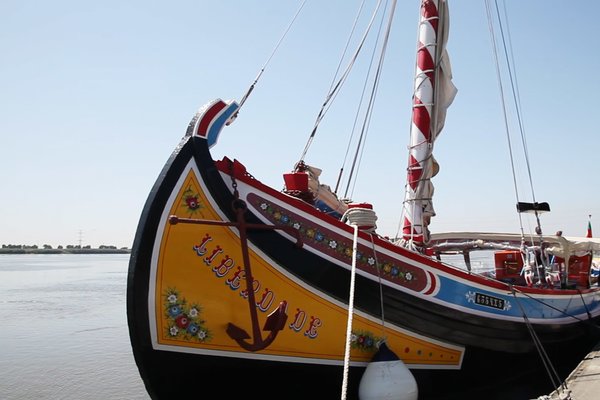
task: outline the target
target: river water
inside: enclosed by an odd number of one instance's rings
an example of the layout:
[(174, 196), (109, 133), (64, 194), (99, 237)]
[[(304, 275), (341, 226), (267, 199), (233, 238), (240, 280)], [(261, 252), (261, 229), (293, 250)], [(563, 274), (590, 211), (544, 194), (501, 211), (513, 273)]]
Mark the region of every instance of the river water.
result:
[[(68, 400), (94, 400), (99, 399), (150, 400), (135, 365), (128, 334), (126, 308), (126, 291), (129, 254), (8, 255), (0, 254), (0, 400), (28, 400), (35, 399)], [(473, 265), (478, 272), (488, 272), (493, 266), (482, 260), (474, 260)], [(461, 259), (448, 260), (460, 264)]]
[(149, 399), (135, 364), (128, 335), (126, 311), (126, 286), (129, 254), (103, 255), (66, 255), (0, 255), (0, 398), (4, 400), (27, 399), (62, 399), (66, 400), (109, 399)]

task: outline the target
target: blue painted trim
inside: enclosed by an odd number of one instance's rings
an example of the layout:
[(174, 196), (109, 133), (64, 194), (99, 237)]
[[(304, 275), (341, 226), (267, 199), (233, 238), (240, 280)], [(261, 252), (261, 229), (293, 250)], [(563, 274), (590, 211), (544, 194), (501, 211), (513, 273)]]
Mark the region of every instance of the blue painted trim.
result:
[(226, 106), (220, 114), (211, 124), (209, 130), (207, 134), (207, 138), (208, 147), (211, 148), (217, 143), (218, 137), (220, 133), (228, 119), (239, 109), (239, 105), (235, 102), (232, 102)]

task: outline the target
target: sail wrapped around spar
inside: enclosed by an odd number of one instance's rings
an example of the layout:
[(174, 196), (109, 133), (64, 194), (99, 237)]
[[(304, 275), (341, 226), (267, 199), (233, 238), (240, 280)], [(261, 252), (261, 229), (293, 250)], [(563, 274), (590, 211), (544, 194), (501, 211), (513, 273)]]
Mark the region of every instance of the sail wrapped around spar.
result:
[(456, 94), (457, 90), (453, 84), (450, 64), (446, 48), (448, 32), (448, 8), (445, 0), (422, 0), (421, 5), (415, 74), (407, 176), (402, 221), (403, 221), (402, 242), (406, 247), (417, 248), (428, 242), (429, 236), (428, 226), (431, 217), (435, 215), (432, 200), (434, 189), (430, 179), (437, 174), (439, 167), (433, 156), (433, 146), (444, 125), (446, 113)]

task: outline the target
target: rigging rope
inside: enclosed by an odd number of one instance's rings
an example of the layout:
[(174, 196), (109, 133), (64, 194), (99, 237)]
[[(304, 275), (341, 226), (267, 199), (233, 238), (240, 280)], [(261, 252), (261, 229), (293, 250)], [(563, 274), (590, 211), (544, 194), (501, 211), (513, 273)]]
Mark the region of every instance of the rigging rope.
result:
[(385, 328), (384, 301), (383, 294), (383, 283), (381, 275), (381, 270), (380, 265), (378, 261), (377, 254), (374, 241), (374, 237), (373, 233), (369, 232), (373, 254), (374, 259), (378, 277), (379, 292), (380, 300), (381, 322), (381, 336), (383, 341), (386, 341)]
[[(358, 124), (359, 117), (366, 91), (368, 79), (365, 80), (357, 106), (353, 123), (350, 136), (349, 136), (341, 167), (338, 176), (336, 183), (335, 189), (335, 193), (337, 193), (340, 184), (342, 180), (345, 166), (348, 156), (350, 152), (351, 145), (354, 139), (354, 133), (356, 132), (356, 128)], [(377, 46), (375, 43), (368, 70), (366, 74), (367, 79), (370, 75), (374, 57)], [(380, 23), (379, 32), (376, 38), (380, 38), (381, 27)], [(379, 3), (373, 15), (373, 18), (377, 12), (379, 8)], [(349, 175), (350, 176), (349, 180), (351, 179), (353, 172), (351, 171)], [(346, 194), (342, 197), (348, 198), (347, 191), (346, 189)], [(356, 147), (360, 148), (360, 144)], [(387, 8), (387, 1), (385, 8)]]
[[(507, 63), (507, 69), (515, 107), (515, 111), (517, 115), (517, 122), (519, 126), (519, 130), (523, 148), (531, 192), (532, 192), (532, 200), (536, 202), (530, 163), (526, 138), (524, 130), (523, 120), (521, 112), (520, 99), (517, 83), (516, 67), (512, 51), (512, 46), (510, 42), (510, 33), (508, 23), (508, 18), (506, 13), (506, 9), (504, 9), (504, 13), (506, 22), (506, 34), (509, 43), (507, 48), (503, 26), (496, 0), (496, 10), (498, 17), (498, 22), (502, 40), (503, 48)], [(509, 55), (509, 49), (510, 53), (510, 58)]]
[(560, 313), (565, 316), (586, 324), (590, 327), (600, 329), (600, 327), (592, 322), (590, 318), (589, 312), (587, 312), (587, 306), (582, 296), (581, 291), (580, 294), (581, 298), (587, 313), (588, 313), (588, 319), (582, 319), (572, 314), (566, 312), (556, 307), (549, 303), (543, 301), (538, 298), (529, 295), (513, 287), (511, 287), (512, 290), (517, 292), (523, 296), (528, 298), (541, 304), (551, 309)]
[(593, 319), (592, 318), (591, 314), (583, 297), (583, 294), (580, 289), (577, 289), (577, 290), (579, 294), (587, 314), (589, 320)]
[(516, 294), (515, 288), (511, 285), (511, 290), (514, 298), (518, 305), (521, 310), (526, 326), (531, 336), (535, 346), (542, 361), (554, 388), (558, 388), (560, 385), (564, 390), (568, 389), (566, 382), (561, 382), (561, 380), (542, 344), (526, 314), (526, 313)]
[[(397, 0), (393, 0), (390, 9), (390, 13), (388, 17), (388, 23), (381, 50), (373, 83), (372, 82), (371, 92), (366, 110), (360, 135), (348, 180), (345, 192), (344, 193), (344, 197), (348, 197), (350, 184), (354, 175), (354, 170), (356, 166), (360, 164), (359, 155), (362, 157), (362, 153), (364, 149), (364, 144), (367, 135), (370, 122), (379, 84), (388, 43), (395, 9), (396, 8)], [(369, 75), (374, 60), (376, 46), (375, 45), (368, 71)], [(365, 81), (365, 87), (363, 90), (363, 94), (366, 87), (367, 81)], [(380, 33), (381, 31), (382, 25), (380, 25)], [(362, 97), (361, 95), (361, 105), (362, 103)], [(357, 183), (355, 179), (353, 183)], [(381, 36), (378, 33), (378, 38)], [(383, 25), (383, 18), (381, 22)]]
[(254, 81), (249, 88), (240, 101), (238, 109), (235, 114), (237, 116), (242, 106), (245, 102), (255, 87), (263, 73), (286, 36), (305, 4), (307, 0), (303, 0), (295, 14), (277, 43), (267, 60), (264, 64)]
[[(371, 18), (355, 52), (338, 81), (328, 93), (322, 105), (308, 140), (300, 156), (300, 160), (304, 159), (313, 140), (319, 124), (324, 117), (330, 106), (330, 101), (335, 98), (347, 78), (359, 55), (371, 29), (377, 13), (380, 7), (382, 0), (379, 0), (374, 13), (372, 14)], [(362, 8), (362, 4), (359, 10), (359, 15)], [(355, 30), (353, 26), (352, 33)], [(348, 40), (349, 41), (352, 35), (351, 34)]]
[[(512, 173), (513, 182), (517, 203), (519, 200), (519, 192), (516, 177), (515, 164), (510, 135), (508, 118), (506, 104), (502, 82), (498, 52), (496, 46), (496, 37), (493, 25), (493, 21), (491, 13), (490, 5), (488, 0), (486, 0), (486, 8), (488, 23), (488, 30), (489, 28), (492, 44), (492, 50), (496, 68), (497, 81), (498, 83), (504, 120), (505, 132), (508, 143), (508, 148)], [(524, 235), (523, 223), (521, 214), (518, 213), (520, 223), (521, 235)]]
[[(503, 25), (497, 0), (494, 0), (495, 12), (500, 33), (500, 37), (508, 76), (509, 86), (511, 90), (515, 113), (521, 140), (528, 179), (531, 192), (532, 200), (535, 204), (536, 200), (526, 137), (522, 117), (520, 99), (517, 82), (516, 68), (511, 44), (506, 7), (504, 7), (504, 19), (506, 22), (506, 33)], [(496, 46), (497, 40), (494, 32), (490, 2), (492, 0), (486, 0), (486, 8), (490, 33), (496, 68), (497, 77), (501, 95), (501, 101), (503, 109), (505, 127), (509, 150), (516, 198), (519, 203), (519, 195), (517, 184), (515, 165), (510, 136), (506, 105), (503, 89), (503, 82), (500, 70), (500, 63)], [(538, 211), (534, 208), (534, 213), (536, 220), (536, 232), (542, 242), (542, 230)], [(520, 227), (522, 235), (524, 234), (523, 222), (520, 211), (519, 214)]]

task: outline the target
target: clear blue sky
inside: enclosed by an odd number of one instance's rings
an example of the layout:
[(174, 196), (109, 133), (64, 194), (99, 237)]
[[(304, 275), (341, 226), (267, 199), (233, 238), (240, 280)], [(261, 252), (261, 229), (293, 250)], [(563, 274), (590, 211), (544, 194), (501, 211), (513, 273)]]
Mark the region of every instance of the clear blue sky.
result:
[[(78, 1), (4, 0), (0, 5), (0, 130), (0, 244), (76, 244), (130, 246), (149, 190), (198, 107), (215, 98), (240, 99), (265, 63), (301, 1)], [(507, 4), (525, 130), (529, 147), (536, 200), (549, 202), (553, 211), (541, 217), (546, 234), (561, 228), (567, 236), (584, 236), (589, 216), (600, 235), (600, 188), (597, 182), (599, 141), (597, 127), (600, 59), (598, 49), (600, 3), (532, 0)], [(448, 46), (458, 93), (434, 150), (442, 169), (434, 180), (436, 216), (430, 230), (519, 231), (515, 198), (483, 0), (457, 0), (450, 3), (451, 26)], [(299, 158), (330, 84), (359, 2), (354, 0), (309, 1), (233, 125), (225, 129), (214, 153), (239, 159), (257, 179), (277, 188), (283, 187), (282, 173), (289, 171)], [(418, 1), (399, 1), (381, 88), (353, 199), (374, 203), (380, 234), (394, 235), (399, 221), (405, 175), (416, 40)], [(356, 107), (342, 101), (343, 92), (322, 124), (306, 161), (323, 169), (322, 182), (334, 185), (347, 142), (335, 136), (351, 130)], [(530, 191), (521, 189), (523, 201)]]

